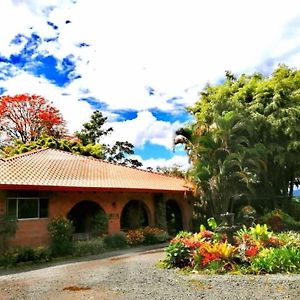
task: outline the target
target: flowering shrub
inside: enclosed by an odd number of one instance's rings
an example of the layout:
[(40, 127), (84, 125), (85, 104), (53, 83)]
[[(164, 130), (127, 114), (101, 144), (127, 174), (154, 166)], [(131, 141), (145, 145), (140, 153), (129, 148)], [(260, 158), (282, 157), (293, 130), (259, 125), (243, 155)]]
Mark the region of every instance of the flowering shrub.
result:
[(286, 272), (300, 272), (300, 234), (291, 232), (276, 234), (269, 230), (267, 225), (258, 225), (248, 228), (244, 227), (236, 233), (234, 238), (235, 244), (233, 245), (228, 242), (225, 236), (203, 229), (198, 233), (193, 234), (189, 233), (181, 233), (174, 238), (166, 249), (166, 258), (165, 262), (168, 267), (188, 268), (195, 271), (206, 270), (214, 272), (222, 273), (234, 270), (246, 273), (251, 273), (258, 274), (263, 273)]
[(165, 241), (168, 240), (169, 236), (167, 232), (159, 228), (146, 226), (148, 227), (133, 230), (129, 230), (126, 234), (126, 240), (129, 245), (150, 244), (160, 243)]
[(126, 234), (126, 241), (129, 245), (133, 245), (142, 244), (144, 242), (145, 238), (143, 231), (141, 229), (137, 229), (135, 230), (129, 230)]

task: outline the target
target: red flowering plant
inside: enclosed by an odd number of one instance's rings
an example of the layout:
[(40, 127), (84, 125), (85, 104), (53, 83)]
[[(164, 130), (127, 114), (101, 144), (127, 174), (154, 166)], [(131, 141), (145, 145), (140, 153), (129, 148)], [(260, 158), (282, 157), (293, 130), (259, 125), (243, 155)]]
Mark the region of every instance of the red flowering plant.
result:
[(126, 239), (127, 244), (131, 245), (135, 245), (142, 244), (144, 242), (145, 238), (144, 234), (142, 229), (137, 229), (135, 230), (130, 230), (127, 232), (125, 237)]

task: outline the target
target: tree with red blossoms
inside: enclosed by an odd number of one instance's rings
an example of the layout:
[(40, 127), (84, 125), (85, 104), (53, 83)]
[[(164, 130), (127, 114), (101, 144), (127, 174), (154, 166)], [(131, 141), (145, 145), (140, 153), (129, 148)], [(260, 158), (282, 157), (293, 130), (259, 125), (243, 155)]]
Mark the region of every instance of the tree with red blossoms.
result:
[(62, 137), (66, 133), (65, 123), (59, 110), (52, 106), (52, 104), (43, 97), (38, 95), (21, 94), (13, 96), (8, 96), (10, 95), (0, 97), (0, 131), (6, 135), (9, 140), (21, 140), (23, 144), (36, 140), (43, 135), (58, 137)]

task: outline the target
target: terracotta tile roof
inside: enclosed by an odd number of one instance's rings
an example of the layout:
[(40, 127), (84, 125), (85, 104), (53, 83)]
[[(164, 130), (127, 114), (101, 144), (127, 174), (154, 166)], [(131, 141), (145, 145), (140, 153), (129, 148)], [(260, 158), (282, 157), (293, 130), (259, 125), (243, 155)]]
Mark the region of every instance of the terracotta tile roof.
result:
[(97, 190), (101, 189), (106, 190), (131, 190), (183, 192), (188, 190), (185, 180), (164, 175), (122, 166), (105, 162), (101, 160), (74, 154), (58, 150), (46, 148), (4, 159), (0, 159), (0, 189), (11, 188), (20, 188), (62, 190), (83, 190), (87, 189), (92, 190)]

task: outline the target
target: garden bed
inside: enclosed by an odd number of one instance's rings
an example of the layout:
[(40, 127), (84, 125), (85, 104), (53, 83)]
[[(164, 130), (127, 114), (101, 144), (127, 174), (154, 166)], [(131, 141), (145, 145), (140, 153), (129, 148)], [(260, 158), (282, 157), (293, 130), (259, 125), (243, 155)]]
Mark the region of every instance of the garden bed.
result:
[(169, 268), (179, 268), (189, 272), (216, 274), (223, 274), (227, 273), (232, 274), (300, 273), (300, 234), (292, 231), (277, 233), (269, 230), (267, 225), (258, 225), (248, 228), (244, 227), (234, 234), (234, 243), (228, 243), (226, 235), (207, 230), (204, 228), (198, 233), (181, 232), (174, 238), (166, 249), (166, 258), (163, 262), (163, 265)]

